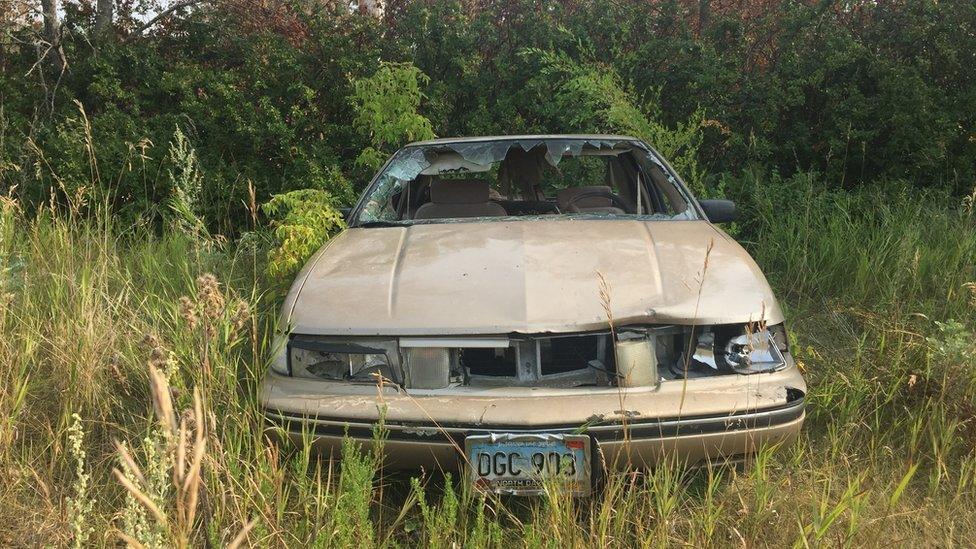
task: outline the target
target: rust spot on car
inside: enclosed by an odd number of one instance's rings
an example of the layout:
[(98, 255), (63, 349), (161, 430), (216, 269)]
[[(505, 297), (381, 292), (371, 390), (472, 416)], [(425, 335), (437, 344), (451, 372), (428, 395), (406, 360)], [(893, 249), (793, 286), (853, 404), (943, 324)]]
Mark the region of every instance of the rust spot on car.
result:
[(642, 414), (638, 411), (634, 410), (617, 410), (613, 413), (616, 415), (631, 418), (639, 417)]

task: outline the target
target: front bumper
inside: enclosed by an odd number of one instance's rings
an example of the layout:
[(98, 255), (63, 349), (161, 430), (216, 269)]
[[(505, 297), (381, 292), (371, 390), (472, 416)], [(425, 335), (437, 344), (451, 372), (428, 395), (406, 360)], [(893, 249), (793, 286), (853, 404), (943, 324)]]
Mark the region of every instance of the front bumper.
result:
[(387, 433), (385, 443), (386, 467), (394, 469), (438, 468), (449, 470), (460, 467), (465, 436), (490, 433), (587, 433), (602, 451), (608, 465), (620, 468), (653, 465), (669, 454), (691, 463), (738, 458), (755, 452), (761, 445), (790, 442), (796, 437), (805, 418), (804, 405), (805, 384), (795, 367), (776, 373), (665, 382), (659, 388), (623, 391), (504, 389), (404, 395), (391, 390), (271, 376), (263, 383), (261, 399), (271, 436), (290, 439), (297, 444), (311, 444), (322, 453), (338, 455), (344, 435), (368, 445), (373, 438), (373, 427), (383, 413)]
[[(760, 447), (767, 444), (792, 442), (799, 432), (805, 417), (803, 398), (781, 407), (751, 412), (692, 418), (673, 418), (650, 421), (589, 426), (557, 426), (528, 430), (495, 425), (489, 429), (422, 425), (401, 425), (387, 422), (384, 446), (387, 468), (396, 469), (438, 468), (449, 471), (460, 467), (465, 438), (470, 435), (493, 433), (523, 433), (588, 434), (602, 451), (609, 467), (651, 466), (667, 456), (676, 456), (692, 464), (710, 460), (736, 459), (753, 453)], [(269, 435), (280, 438), (286, 437), (296, 444), (311, 443), (318, 452), (338, 456), (344, 435), (364, 444), (371, 444), (374, 424), (352, 423), (344, 421), (304, 417), (266, 411)]]

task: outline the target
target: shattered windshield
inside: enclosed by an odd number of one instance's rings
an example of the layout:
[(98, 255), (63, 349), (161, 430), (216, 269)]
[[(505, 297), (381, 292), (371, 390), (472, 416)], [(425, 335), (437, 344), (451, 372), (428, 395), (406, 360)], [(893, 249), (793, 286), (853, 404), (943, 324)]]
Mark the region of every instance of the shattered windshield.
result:
[(618, 140), (574, 138), (540, 138), (536, 139), (510, 139), (409, 146), (397, 152), (367, 192), (362, 208), (354, 225), (377, 225), (544, 217), (599, 218), (696, 219), (696, 215), (680, 185), (660, 161), (637, 143)]

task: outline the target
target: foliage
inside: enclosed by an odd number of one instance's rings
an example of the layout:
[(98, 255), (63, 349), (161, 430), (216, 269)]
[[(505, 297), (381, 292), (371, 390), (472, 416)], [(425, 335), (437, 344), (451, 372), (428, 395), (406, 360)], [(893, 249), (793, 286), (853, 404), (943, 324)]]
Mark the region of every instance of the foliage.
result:
[(335, 199), (327, 191), (311, 189), (303, 189), (273, 196), (261, 209), (271, 218), (271, 226), (278, 243), (269, 260), (268, 271), (271, 276), (283, 278), (295, 274), (308, 258), (332, 236), (345, 227), (345, 222), (342, 215), (336, 207)]
[[(504, 4), (442, 0), (392, 2), (382, 21), (337, 5), (277, 3), (266, 16), (237, 2), (206, 3), (178, 12), (140, 37), (124, 37), (133, 14), (120, 14), (118, 40), (101, 40), (95, 52), (86, 38), (94, 20), (84, 4), (65, 2), (63, 49), (69, 64), (64, 76), (37, 60), (35, 27), (5, 28), (0, 67), (0, 186), (14, 187), (28, 210), (73, 193), (82, 185), (93, 198), (109, 196), (112, 208), (127, 220), (161, 227), (160, 207), (173, 196), (171, 143), (176, 126), (193, 145), (202, 182), (197, 214), (212, 234), (238, 235), (246, 225), (250, 185), (259, 204), (276, 195), (303, 188), (323, 189), (348, 206), (377, 163), (404, 141), (432, 136), (614, 130), (644, 135), (679, 167), (684, 178), (715, 195), (723, 172), (736, 177), (755, 164), (787, 177), (797, 171), (821, 173), (826, 186), (852, 188), (878, 180), (899, 179), (914, 188), (942, 187), (956, 196), (969, 191), (976, 176), (976, 86), (971, 85), (969, 61), (976, 52), (976, 3), (927, 0), (851, 4), (843, 8), (828, 2), (765, 2), (760, 9), (730, 9), (726, 4), (675, 2), (642, 3), (577, 1), (546, 5), (524, 0)], [(92, 164), (87, 142), (97, 143), (100, 156)], [(93, 166), (100, 177), (89, 182)]]
[[(789, 299), (819, 299), (828, 291), (833, 295), (844, 295), (846, 301), (866, 306), (882, 306), (897, 310), (910, 305), (913, 312), (931, 315), (937, 318), (961, 318), (966, 312), (966, 283), (976, 279), (976, 218), (967, 215), (957, 200), (941, 190), (918, 191), (900, 183), (866, 186), (856, 193), (826, 188), (818, 174), (802, 173), (786, 178), (750, 170), (741, 178), (727, 180), (726, 185), (745, 217), (742, 239), (751, 243), (750, 251), (777, 285), (787, 290)], [(939, 203), (940, 208), (922, 207)]]
[(631, 87), (623, 83), (613, 67), (596, 63), (578, 63), (564, 54), (556, 54), (540, 50), (526, 50), (525, 56), (536, 58), (540, 66), (539, 77), (548, 81), (554, 91), (553, 108), (568, 117), (567, 125), (583, 133), (598, 132), (629, 135), (642, 139), (660, 152), (699, 196), (710, 196), (703, 185), (704, 173), (697, 159), (703, 136), (704, 112), (699, 108), (685, 121), (677, 123), (674, 129), (668, 128), (658, 120), (660, 113), (656, 112), (654, 103), (641, 109), (634, 101), (639, 97)]
[(459, 504), (450, 473), (446, 473), (444, 481), (444, 492), (439, 506), (434, 507), (428, 504), (426, 491), (418, 478), (411, 478), (411, 489), (415, 495), (424, 525), (424, 533), (427, 537), (425, 545), (431, 547), (449, 547), (456, 543), (459, 508)]
[(357, 158), (357, 163), (374, 172), (397, 147), (410, 141), (430, 139), (435, 137), (430, 121), (418, 112), (423, 95), (421, 85), (428, 83), (430, 79), (412, 64), (383, 62), (372, 76), (354, 81), (350, 99), (355, 115), (353, 122), (358, 130), (369, 137), (370, 143)]
[(174, 215), (174, 229), (196, 234), (202, 230), (205, 225), (199, 214), (200, 210), (200, 199), (203, 176), (200, 172), (195, 152), (178, 126), (174, 132), (169, 152), (169, 160), (172, 166), (168, 171), (172, 192), (170, 207)]
[(72, 546), (76, 548), (85, 547), (94, 529), (90, 524), (92, 512), (96, 503), (89, 494), (89, 485), (91, 478), (87, 469), (84, 433), (80, 416), (72, 413), (72, 424), (68, 430), (69, 448), (75, 463), (75, 471), (74, 492), (67, 500), (72, 532)]
[[(128, 537), (147, 546), (338, 545), (574, 546), (967, 544), (976, 532), (976, 453), (972, 445), (976, 389), (971, 335), (976, 331), (976, 242), (971, 191), (976, 177), (976, 92), (970, 67), (976, 47), (976, 4), (969, 2), (750, 2), (738, 9), (712, 2), (390, 2), (382, 21), (351, 11), (342, 3), (274, 3), (271, 17), (242, 2), (201, 3), (134, 37), (130, 15), (120, 15), (115, 37), (92, 43), (89, 3), (63, 3), (65, 74), (37, 56), (37, 28), (5, 26), (0, 38), (0, 545), (117, 545)], [(603, 131), (638, 133), (663, 151), (696, 186), (737, 199), (742, 213), (740, 234), (789, 311), (792, 348), (808, 379), (807, 423), (795, 447), (763, 450), (747, 466), (688, 470), (681, 462), (609, 478), (594, 501), (575, 501), (557, 492), (529, 502), (475, 497), (432, 475), (423, 484), (386, 476), (373, 453), (345, 445), (342, 465), (267, 439), (256, 393), (275, 334), (275, 278), (292, 273), (317, 246), (343, 227), (338, 207), (349, 205), (369, 175), (363, 167), (407, 140), (432, 135)], [(215, 235), (263, 234), (265, 220), (280, 246), (271, 252)], [(200, 222), (174, 227), (171, 199)]]
[[(170, 483), (169, 475), (172, 465), (162, 431), (155, 431), (141, 440), (141, 448), (145, 464), (142, 468), (127, 459), (132, 454), (126, 442), (120, 443), (119, 470), (126, 481), (135, 487), (143, 483), (141, 490), (150, 503), (160, 508), (165, 508), (166, 496)], [(125, 495), (125, 504), (121, 512), (121, 521), (120, 530), (122, 534), (148, 548), (161, 548), (166, 546), (165, 533), (162, 527), (151, 514), (146, 505), (131, 492), (127, 491)]]
[(335, 517), (338, 542), (339, 547), (373, 547), (375, 540), (374, 526), (370, 516), (373, 497), (372, 488), (378, 465), (370, 451), (363, 451), (357, 442), (347, 438), (342, 442), (342, 459), (339, 483), (339, 497), (337, 504), (344, 510), (341, 517)]
[(939, 336), (926, 337), (927, 341), (939, 358), (955, 363), (968, 361), (976, 356), (976, 344), (972, 333), (960, 322), (950, 318), (947, 322), (934, 321)]
[[(529, 501), (477, 497), (434, 475), (413, 483), (385, 474), (374, 452), (347, 443), (341, 464), (266, 438), (256, 392), (275, 333), (276, 302), (260, 274), (267, 268), (259, 252), (232, 244), (199, 246), (195, 236), (165, 228), (164, 233), (118, 226), (104, 210), (82, 218), (65, 209), (32, 214), (7, 199), (2, 220), (20, 230), (0, 232), (0, 253), (20, 261), (0, 287), (13, 297), (0, 303), (0, 476), (0, 544), (68, 545), (80, 530), (92, 545), (113, 545), (130, 538), (149, 546), (227, 545), (398, 546), (591, 546), (659, 544), (704, 546), (730, 538), (737, 545), (852, 545), (895, 543), (948, 545), (971, 537), (976, 519), (976, 460), (968, 432), (976, 405), (972, 358), (966, 347), (976, 326), (976, 311), (967, 282), (974, 282), (973, 261), (971, 218), (956, 199), (934, 193), (919, 203), (899, 198), (897, 187), (848, 193), (824, 189), (815, 175), (775, 180), (755, 173), (728, 186), (744, 202), (744, 235), (790, 313), (793, 349), (809, 380), (806, 426), (795, 447), (763, 449), (751, 463), (739, 468), (718, 464), (702, 470), (670, 462), (647, 472), (608, 475), (605, 490), (593, 500), (578, 501), (557, 492)], [(67, 497), (92, 503), (80, 513), (65, 513)], [(84, 438), (77, 434), (74, 412), (86, 418)], [(878, 253), (859, 252), (861, 242)]]

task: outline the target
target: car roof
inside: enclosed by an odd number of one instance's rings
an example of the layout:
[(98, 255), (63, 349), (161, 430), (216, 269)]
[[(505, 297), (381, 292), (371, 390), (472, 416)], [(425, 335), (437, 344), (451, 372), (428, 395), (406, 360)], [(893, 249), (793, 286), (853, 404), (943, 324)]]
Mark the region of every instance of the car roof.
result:
[(600, 140), (623, 141), (639, 141), (639, 139), (631, 136), (607, 134), (539, 134), (535, 135), (506, 135), (484, 136), (455, 137), (441, 138), (412, 142), (405, 146), (419, 146), (460, 143), (496, 141), (525, 140), (564, 139), (581, 140)]

